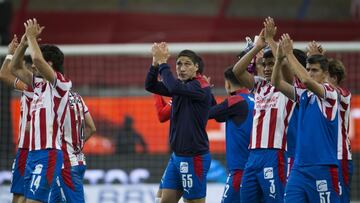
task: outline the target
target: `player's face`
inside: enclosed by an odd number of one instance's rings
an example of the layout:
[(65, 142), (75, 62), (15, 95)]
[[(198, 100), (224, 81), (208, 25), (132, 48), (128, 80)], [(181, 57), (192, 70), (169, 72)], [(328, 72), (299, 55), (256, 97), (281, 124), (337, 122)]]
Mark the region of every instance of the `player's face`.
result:
[(275, 63), (275, 58), (271, 57), (272, 58), (265, 58), (264, 61), (264, 75), (266, 80), (269, 81), (271, 80), (272, 70)]
[(198, 66), (193, 63), (189, 57), (182, 56), (178, 58), (176, 62), (176, 70), (178, 78), (182, 81), (185, 81), (194, 78), (196, 75), (196, 71), (198, 70)]
[(325, 80), (327, 75), (326, 74), (321, 68), (319, 63), (313, 64), (311, 64), (307, 63), (306, 69), (312, 79), (319, 83), (323, 83)]
[(35, 65), (33, 64), (27, 64), (27, 65), (29, 69), (35, 76), (39, 76), (40, 74), (37, 69)]

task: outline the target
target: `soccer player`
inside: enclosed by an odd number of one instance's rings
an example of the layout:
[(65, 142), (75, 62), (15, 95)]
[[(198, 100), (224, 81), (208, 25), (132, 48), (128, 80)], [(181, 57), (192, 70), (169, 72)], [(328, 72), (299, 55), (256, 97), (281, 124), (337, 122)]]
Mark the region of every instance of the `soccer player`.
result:
[(64, 156), (64, 166), (61, 171), (61, 175), (58, 177), (57, 186), (51, 189), (50, 202), (59, 202), (80, 203), (85, 202), (84, 196), (83, 181), (86, 165), (85, 157), (82, 151), (84, 144), (90, 137), (90, 136), (96, 132), (96, 127), (85, 103), (81, 96), (76, 92), (70, 90), (69, 97), (69, 107), (66, 112), (64, 124), (64, 136), (62, 140), (62, 149)]
[[(337, 99), (338, 95), (334, 87), (327, 83), (328, 60), (323, 55), (313, 55), (307, 58), (307, 73), (302, 66), (296, 59), (293, 53), (292, 42), (288, 34), (284, 34), (281, 38), (279, 47), (277, 51), (274, 69), (274, 74), (273, 83), (277, 89), (293, 100), (299, 103), (299, 124), (297, 134), (296, 151), (294, 165), (290, 174), (286, 188), (285, 202), (338, 202), (339, 198), (338, 175), (336, 150), (338, 131), (338, 103)], [(302, 87), (295, 87), (283, 80), (279, 70), (279, 64), (286, 58), (291, 68), (304, 86)]]
[(11, 60), (16, 61), (12, 63), (22, 66), (26, 65), (27, 67), (31, 67), (31, 58), (27, 56), (24, 64), (24, 59), (23, 55), (18, 54), (14, 56), (15, 51), (18, 44), (18, 40), (16, 34), (13, 39), (9, 45), (9, 49), (8, 54), (5, 59), (2, 65), (0, 72), (0, 80), (9, 86), (22, 93), (20, 100), (20, 114), (19, 125), (18, 144), (18, 148), (16, 156), (13, 163), (12, 172), (11, 193), (13, 193), (13, 198), (12, 203), (18, 203), (25, 202), (24, 192), (24, 175), (26, 162), (28, 154), (29, 146), (29, 133), (30, 111), (30, 106), (33, 96), (33, 92), (31, 88), (30, 88), (13, 75), (11, 72), (10, 64)]
[(235, 203), (240, 202), (240, 188), (242, 176), (249, 153), (248, 147), (249, 145), (251, 131), (252, 127), (254, 104), (254, 98), (247, 88), (242, 87), (232, 71), (233, 66), (228, 67), (224, 72), (225, 82), (225, 88), (229, 97), (219, 104), (214, 106), (210, 109), (210, 119), (214, 119), (219, 122), (226, 122), (226, 156), (227, 168), (229, 172), (221, 202), (226, 203)]
[(64, 56), (58, 47), (51, 45), (45, 45), (39, 46), (37, 40), (43, 29), (37, 22), (36, 19), (31, 19), (24, 23), (26, 31), (16, 51), (24, 52), (26, 48), (25, 43), (26, 39), (29, 46), (33, 63), (41, 77), (36, 77), (28, 70), (18, 66), (11, 65), (13, 74), (28, 85), (33, 87), (34, 91), (33, 100), (31, 104), (30, 138), (28, 159), (27, 161), (24, 180), (25, 184), (25, 195), (27, 203), (38, 202), (48, 202), (51, 185), (55, 184), (55, 178), (60, 175), (61, 167), (63, 163), (63, 155), (61, 149), (61, 135), (66, 111), (68, 107), (68, 99), (69, 91), (72, 85), (71, 81), (65, 78), (63, 74), (63, 64)]
[(255, 46), (235, 64), (233, 71), (241, 84), (254, 92), (255, 106), (251, 138), (250, 139), (250, 153), (243, 173), (242, 184), (240, 191), (241, 197), (241, 202), (258, 202), (262, 200), (266, 202), (283, 202), (283, 197), (286, 180), (286, 172), (287, 168), (285, 155), (286, 145), (286, 133), (288, 122), (294, 107), (294, 102), (290, 101), (287, 97), (277, 90), (270, 82), (275, 59), (271, 50), (265, 50), (263, 55), (265, 68), (264, 73), (265, 78), (254, 76), (246, 71), (247, 67), (256, 54), (266, 46), (266, 42), (272, 44), (276, 31), (273, 21), (265, 21), (265, 28), (261, 31), (257, 40), (255, 40)]
[[(182, 195), (186, 202), (205, 202), (206, 190), (206, 176), (210, 166), (211, 159), (209, 151), (209, 146), (207, 134), (205, 130), (213, 97), (212, 97), (209, 84), (198, 74), (199, 66), (196, 60), (198, 56), (192, 51), (188, 50), (184, 50), (179, 53), (176, 60), (176, 69), (178, 80), (174, 78), (167, 63), (170, 54), (166, 43), (157, 44), (155, 42), (152, 48), (153, 60), (153, 64), (148, 72), (145, 84), (147, 91), (165, 96), (172, 97), (172, 103), (170, 123), (170, 145), (173, 152), (162, 179), (162, 196), (161, 203), (174, 202), (178, 202)], [(162, 83), (157, 80), (159, 72), (161, 77)]]
[(339, 121), (338, 130), (337, 153), (337, 157), (339, 161), (339, 170), (340, 192), (340, 202), (346, 203), (350, 202), (350, 188), (353, 171), (353, 166), (351, 149), (349, 135), (350, 108), (351, 94), (349, 90), (345, 88), (340, 86), (345, 78), (345, 68), (343, 64), (340, 60), (334, 59), (329, 60), (329, 75), (328, 80), (336, 89), (339, 95), (339, 106), (338, 117)]

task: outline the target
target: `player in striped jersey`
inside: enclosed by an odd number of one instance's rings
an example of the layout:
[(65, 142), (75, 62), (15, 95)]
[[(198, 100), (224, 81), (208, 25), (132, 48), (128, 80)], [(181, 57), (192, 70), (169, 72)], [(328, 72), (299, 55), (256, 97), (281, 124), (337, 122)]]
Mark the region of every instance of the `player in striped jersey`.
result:
[(62, 140), (62, 149), (64, 156), (64, 165), (62, 169), (61, 174), (57, 179), (57, 186), (51, 189), (50, 202), (65, 202), (72, 203), (70, 202), (78, 203), (85, 202), (83, 186), (83, 179), (86, 168), (86, 164), (85, 157), (82, 151), (84, 144), (96, 130), (93, 120), (84, 101), (80, 95), (74, 91), (70, 91), (69, 98), (69, 107), (66, 112), (64, 124), (64, 136)]
[(18, 136), (18, 148), (16, 156), (12, 168), (12, 172), (11, 193), (13, 193), (13, 198), (12, 202), (25, 202), (24, 191), (24, 176), (25, 168), (29, 147), (29, 133), (30, 111), (30, 105), (33, 96), (33, 92), (31, 88), (30, 88), (22, 82), (11, 73), (10, 63), (13, 59), (13, 63), (22, 66), (31, 67), (31, 60), (30, 56), (26, 56), (24, 61), (24, 55), (18, 56), (14, 56), (15, 51), (18, 44), (17, 36), (15, 35), (13, 39), (9, 45), (9, 51), (2, 65), (0, 72), (0, 80), (4, 82), (10, 87), (13, 86), (14, 89), (21, 92), (20, 105), (19, 133)]
[[(313, 55), (307, 58), (307, 73), (296, 59), (293, 53), (292, 41), (288, 34), (283, 34), (278, 47), (274, 69), (274, 74), (273, 83), (279, 91), (283, 92), (286, 96), (297, 102), (300, 106), (299, 113), (295, 160), (286, 188), (285, 202), (339, 202), (339, 196), (336, 148), (338, 127), (338, 103), (337, 99), (338, 95), (336, 91), (327, 81), (328, 61), (323, 55)], [(296, 75), (303, 84), (303, 87), (296, 87), (284, 81), (280, 73), (280, 65), (285, 58)]]
[(341, 61), (336, 59), (331, 59), (329, 62), (329, 76), (328, 80), (336, 88), (339, 95), (339, 110), (338, 114), (339, 122), (338, 128), (339, 128), (338, 132), (337, 153), (337, 157), (339, 161), (339, 171), (340, 193), (341, 191), (340, 201), (344, 203), (350, 202), (350, 188), (353, 171), (353, 166), (351, 149), (349, 135), (350, 108), (351, 94), (349, 90), (345, 88), (340, 86), (340, 85), (345, 78), (345, 68)]
[(68, 99), (69, 91), (72, 85), (71, 81), (63, 76), (63, 64), (64, 56), (60, 49), (53, 45), (43, 45), (40, 47), (37, 40), (43, 29), (37, 22), (35, 18), (24, 23), (26, 31), (16, 51), (25, 52), (26, 48), (26, 40), (28, 44), (33, 63), (41, 77), (34, 76), (30, 71), (21, 67), (11, 66), (13, 72), (17, 77), (28, 85), (33, 87), (34, 91), (33, 100), (31, 104), (31, 110), (29, 154), (26, 166), (24, 181), (25, 181), (25, 196), (28, 202), (48, 202), (51, 185), (55, 184), (55, 179), (60, 173), (63, 160), (63, 155), (61, 149), (61, 137), (65, 113), (68, 107)]
[(272, 73), (272, 69), (275, 60), (271, 50), (266, 50), (263, 55), (265, 67), (264, 72), (265, 78), (254, 76), (246, 71), (247, 67), (256, 54), (264, 48), (267, 42), (271, 49), (275, 49), (277, 45), (273, 38), (276, 32), (276, 28), (272, 19), (268, 17), (265, 22), (265, 29), (262, 30), (257, 40), (255, 40), (255, 46), (235, 64), (233, 71), (242, 85), (250, 89), (253, 89), (255, 102), (253, 123), (252, 128), (252, 134), (250, 140), (250, 152), (248, 160), (244, 170), (241, 189), (240, 188), (241, 202), (258, 202), (263, 199), (266, 202), (282, 202), (286, 179), (286, 160), (285, 156), (286, 144), (286, 134), (288, 122), (295, 104), (279, 91), (270, 83)]

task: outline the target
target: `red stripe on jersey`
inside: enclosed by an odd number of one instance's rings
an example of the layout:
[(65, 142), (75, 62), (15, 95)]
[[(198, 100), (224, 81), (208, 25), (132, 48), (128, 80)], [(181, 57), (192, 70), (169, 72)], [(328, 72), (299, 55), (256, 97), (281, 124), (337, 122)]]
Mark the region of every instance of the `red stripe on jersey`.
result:
[[(75, 111), (74, 109), (70, 108), (70, 115), (71, 131), (72, 145), (74, 149), (75, 152), (77, 148), (77, 131)], [(74, 105), (75, 106), (76, 106), (75, 102)]]
[(345, 159), (347, 160), (348, 158), (347, 145), (346, 141), (347, 143), (347, 134), (345, 126), (345, 111), (340, 111), (340, 116), (342, 121), (341, 124), (341, 128), (342, 144), (342, 156), (343, 160)]
[[(29, 149), (30, 135), (30, 131), (25, 129), (24, 138), (22, 139), (24, 139), (22, 148), (27, 149)], [(26, 121), (28, 121), (24, 124), (27, 125), (29, 121), (30, 124), (31, 119), (30, 112), (30, 108), (32, 99), (26, 99), (26, 103), (27, 111), (28, 111), (26, 115), (27, 116)]]
[(264, 94), (265, 97), (268, 93), (269, 93), (273, 86), (269, 85), (267, 89)]
[(30, 132), (29, 131), (25, 131), (24, 135), (24, 139), (23, 146), (21, 148), (25, 149), (29, 149), (30, 136)]
[(237, 170), (234, 172), (233, 179), (233, 183), (232, 185), (236, 193), (237, 192), (238, 192), (240, 188), (242, 178), (243, 172), (242, 170)]
[(79, 117), (77, 118), (79, 122), (76, 124), (78, 125), (76, 129), (77, 137), (77, 143), (76, 148), (82, 149), (81, 148), (81, 132), (83, 121), (81, 117), (81, 114), (84, 113), (80, 111), (80, 106), (78, 105), (81, 105), (81, 101), (79, 97), (80, 103), (76, 103), (76, 105), (75, 106), (78, 113), (77, 116)]
[(336, 100), (334, 99), (327, 98), (326, 101), (332, 106), (334, 106), (336, 102)]
[[(80, 104), (82, 108), (83, 114), (82, 112), (83, 118), (83, 120), (80, 126), (80, 128), (84, 127), (82, 126), (83, 122), (85, 127), (85, 115), (88, 111), (85, 109), (85, 105), (83, 100), (82, 99), (80, 95), (79, 94), (80, 99), (79, 97), (80, 101)], [(82, 129), (81, 132), (82, 133), (84, 134), (80, 134), (79, 141), (80, 139), (80, 150), (81, 148), (81, 151), (84, 146), (85, 129)], [(81, 137), (82, 135), (83, 137), (83, 138)], [(167, 106), (169, 106), (168, 104)], [(83, 165), (82, 163), (81, 165)], [(80, 165), (80, 162), (79, 163)]]
[(261, 144), (261, 139), (263, 124), (263, 122), (265, 114), (266, 111), (264, 110), (260, 110), (260, 115), (258, 121), (256, 132), (256, 148), (260, 148)]
[(274, 140), (275, 132), (277, 121), (277, 110), (279, 109), (273, 109), (275, 108), (271, 109), (270, 117), (269, 130), (269, 137), (268, 148), (273, 148), (274, 146)]
[(30, 125), (32, 125), (31, 130), (32, 128), (32, 134), (31, 141), (32, 139), (31, 145), (31, 149), (35, 149), (35, 111), (33, 111), (32, 114), (32, 121), (31, 119), (32, 124)]
[(342, 108), (345, 109), (346, 112), (346, 108), (347, 109), (349, 105), (344, 102), (340, 102)]
[(239, 102), (243, 101), (244, 99), (242, 96), (238, 95), (235, 95), (228, 97), (228, 107), (230, 107), (234, 105)]
[(44, 149), (46, 148), (47, 133), (46, 124), (46, 110), (47, 109), (43, 108), (41, 109), (40, 110), (40, 122), (39, 120), (40, 124), (40, 140), (41, 148)]
[(202, 157), (199, 155), (195, 156), (193, 159), (194, 167), (194, 171), (197, 177), (198, 177), (201, 181), (203, 177), (202, 176), (203, 170)]
[(328, 120), (331, 120), (332, 117), (332, 113), (333, 107), (326, 107), (326, 116)]
[(54, 100), (54, 105), (53, 109), (54, 115), (53, 126), (52, 143), (52, 147), (55, 148), (56, 148), (56, 137), (58, 133), (58, 127), (59, 129), (58, 122), (58, 113), (57, 115), (58, 110), (61, 100), (62, 99), (54, 97), (53, 102)]
[(62, 89), (57, 86), (56, 87), (56, 91), (59, 93), (60, 97), (63, 97), (67, 91), (62, 90)]
[(49, 186), (50, 185), (51, 187), (52, 181), (54, 178), (54, 173), (56, 165), (57, 159), (57, 151), (54, 149), (52, 149), (48, 151), (48, 168), (46, 172), (46, 175)]

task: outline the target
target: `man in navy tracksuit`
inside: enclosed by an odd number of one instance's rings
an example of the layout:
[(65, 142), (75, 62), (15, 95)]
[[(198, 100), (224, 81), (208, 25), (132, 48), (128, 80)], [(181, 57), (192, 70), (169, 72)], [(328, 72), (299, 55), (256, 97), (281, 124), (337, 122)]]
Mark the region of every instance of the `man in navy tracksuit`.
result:
[[(161, 202), (178, 202), (182, 195), (187, 202), (199, 202), (204, 203), (206, 194), (206, 176), (210, 166), (211, 158), (209, 152), (209, 143), (207, 134), (205, 130), (209, 116), (209, 112), (210, 108), (213, 103), (213, 97), (208, 82), (202, 78), (200, 74), (199, 65), (200, 57), (190, 50), (184, 50), (179, 53), (176, 60), (176, 70), (178, 79), (174, 78), (167, 63), (167, 61), (170, 55), (166, 43), (156, 44), (155, 42), (152, 48), (153, 62), (145, 82), (146, 90), (160, 95), (172, 97), (172, 105), (170, 121), (170, 145), (173, 152), (163, 176), (161, 184), (162, 193)], [(158, 73), (161, 77), (161, 82), (157, 81)]]
[(243, 171), (248, 158), (249, 152), (248, 148), (250, 140), (250, 136), (252, 128), (254, 104), (254, 100), (253, 95), (249, 93), (249, 90), (241, 86), (232, 70), (233, 65), (225, 70), (224, 74), (225, 80), (225, 87), (229, 97), (227, 98), (221, 103), (212, 107), (210, 111), (210, 118), (214, 118), (217, 122), (226, 122), (226, 154), (227, 168), (229, 172), (221, 203), (236, 203), (240, 202), (240, 188)]

